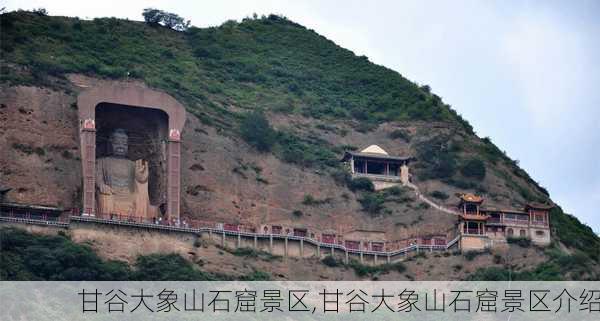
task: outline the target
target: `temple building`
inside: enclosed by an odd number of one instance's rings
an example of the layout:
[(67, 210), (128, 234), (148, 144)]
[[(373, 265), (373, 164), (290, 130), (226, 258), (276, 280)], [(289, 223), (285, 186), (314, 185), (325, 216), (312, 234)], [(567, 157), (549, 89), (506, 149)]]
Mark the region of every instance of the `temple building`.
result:
[(550, 244), (549, 210), (554, 206), (545, 204), (531, 203), (527, 204), (523, 210), (511, 209), (500, 209), (492, 207), (483, 207), (484, 198), (471, 194), (461, 194), (458, 206), (460, 214), (459, 230), (461, 234), (460, 246), (462, 250), (479, 250), (496, 246), (500, 244), (505, 243), (511, 238), (524, 238), (529, 239), (534, 243), (538, 245), (546, 245)]
[(412, 157), (406, 157), (392, 156), (380, 147), (376, 145), (372, 145), (358, 152), (350, 151), (346, 151), (342, 159), (348, 166), (351, 172), (353, 178), (360, 177), (366, 177), (372, 181), (376, 190), (379, 190), (399, 185), (405, 185), (409, 183), (410, 177), (408, 163), (415, 159)]

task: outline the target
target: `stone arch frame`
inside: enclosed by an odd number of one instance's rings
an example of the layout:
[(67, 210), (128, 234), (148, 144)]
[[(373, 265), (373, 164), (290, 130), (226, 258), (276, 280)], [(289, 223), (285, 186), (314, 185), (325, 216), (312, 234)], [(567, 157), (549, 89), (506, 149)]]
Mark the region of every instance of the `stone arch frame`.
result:
[(180, 219), (181, 169), (181, 134), (186, 118), (186, 110), (178, 101), (168, 94), (139, 85), (130, 83), (113, 82), (113, 83), (92, 87), (80, 93), (77, 100), (80, 130), (80, 139), (83, 185), (83, 205), (82, 214), (94, 216), (96, 211), (95, 188), (96, 152), (96, 130), (95, 119), (96, 107), (102, 103), (118, 104), (124, 106), (148, 108), (161, 110), (167, 114), (168, 120), (167, 165), (167, 217)]

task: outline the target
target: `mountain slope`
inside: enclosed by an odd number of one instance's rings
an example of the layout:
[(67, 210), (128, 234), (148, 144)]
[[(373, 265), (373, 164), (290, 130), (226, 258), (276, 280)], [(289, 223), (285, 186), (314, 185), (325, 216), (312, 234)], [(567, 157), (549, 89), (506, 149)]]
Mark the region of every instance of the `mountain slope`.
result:
[[(417, 86), (392, 70), (370, 63), (366, 57), (358, 57), (314, 32), (283, 18), (276, 16), (226, 23), (219, 27), (203, 29), (193, 28), (184, 33), (141, 23), (110, 18), (85, 21), (74, 18), (49, 17), (27, 12), (11, 12), (0, 16), (2, 99), (5, 103), (2, 147), (26, 158), (24, 165), (9, 158), (2, 158), (3, 180), (20, 192), (9, 196), (15, 201), (34, 202), (41, 200), (69, 207), (78, 205), (77, 174), (69, 170), (78, 166), (76, 158), (63, 156), (78, 153), (76, 137), (65, 138), (62, 145), (20, 135), (18, 131), (27, 128), (36, 133), (47, 133), (57, 127), (56, 113), (65, 119), (58, 139), (76, 133), (76, 110), (71, 107), (80, 88), (75, 83), (95, 84), (113, 80), (133, 81), (164, 90), (180, 100), (194, 117), (185, 126), (183, 168), (188, 169), (183, 181), (183, 212), (190, 217), (223, 221), (288, 222), (309, 226), (355, 226), (385, 230), (394, 237), (407, 237), (423, 231), (442, 231), (453, 227), (456, 219), (423, 205), (406, 191), (397, 191), (393, 194), (354, 192), (345, 186), (345, 178), (338, 161), (343, 151), (378, 144), (392, 154), (416, 156), (418, 160), (413, 171), (415, 182), (425, 194), (446, 195), (438, 201), (448, 207), (456, 205), (455, 193), (472, 192), (484, 195), (488, 204), (506, 207), (518, 207), (529, 201), (549, 202), (548, 193), (489, 140), (477, 138), (469, 124), (425, 86)], [(600, 257), (600, 240), (591, 230), (557, 208), (551, 218), (554, 239), (594, 260)], [(244, 119), (259, 109), (258, 117), (266, 117), (273, 137), (266, 152), (258, 152), (251, 142), (244, 144)], [(52, 196), (51, 183), (63, 181), (67, 177), (73, 183)], [(27, 153), (38, 148), (44, 153)]]

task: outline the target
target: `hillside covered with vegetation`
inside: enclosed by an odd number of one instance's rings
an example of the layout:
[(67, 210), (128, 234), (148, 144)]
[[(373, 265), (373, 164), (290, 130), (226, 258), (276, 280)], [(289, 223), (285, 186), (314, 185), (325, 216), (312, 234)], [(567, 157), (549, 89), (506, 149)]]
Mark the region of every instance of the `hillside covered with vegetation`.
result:
[(20, 229), (0, 228), (0, 280), (49, 280), (53, 281), (70, 280), (92, 280), (103, 281), (126, 280), (158, 281), (171, 280), (186, 280), (209, 281), (238, 279), (243, 280), (268, 280), (270, 275), (261, 271), (256, 271), (250, 274), (235, 278), (231, 276), (204, 272), (177, 254), (154, 254), (146, 256), (139, 256), (133, 265), (128, 265), (125, 261), (103, 260), (92, 249), (89, 245), (75, 243), (64, 233), (55, 236), (51, 236), (31, 234)]
[[(179, 31), (153, 24), (110, 18), (88, 20), (48, 16), (41, 12), (18, 11), (0, 14), (0, 83), (4, 86), (30, 85), (72, 91), (67, 75), (73, 73), (108, 79), (135, 79), (173, 95), (204, 124), (218, 129), (221, 133), (242, 138), (259, 152), (273, 154), (284, 162), (305, 168), (324, 169), (339, 183), (360, 194), (361, 203), (367, 212), (377, 216), (384, 211), (383, 203), (395, 195), (375, 192), (350, 180), (340, 169), (339, 154), (353, 146), (335, 146), (316, 135), (274, 128), (264, 114), (296, 116), (310, 119), (344, 121), (356, 132), (367, 133), (387, 122), (412, 122), (439, 124), (451, 129), (449, 134), (393, 132), (390, 138), (412, 143), (420, 161), (415, 172), (420, 180), (440, 181), (457, 188), (483, 193), (489, 192), (483, 178), (492, 175), (503, 180), (506, 188), (516, 192), (522, 200), (551, 202), (548, 192), (487, 138), (478, 138), (469, 124), (427, 86), (413, 83), (394, 71), (372, 63), (365, 56), (358, 56), (311, 30), (277, 15), (226, 22), (219, 27), (203, 28), (192, 27)], [(74, 247), (61, 237), (44, 239), (44, 247), (22, 234), (10, 232), (10, 242), (3, 244), (2, 279), (70, 279), (69, 272), (53, 270), (44, 259), (52, 257), (52, 244), (79, 262), (96, 262), (100, 270), (89, 271), (88, 265), (71, 272), (99, 279), (111, 279), (121, 274), (134, 279), (144, 279), (145, 262), (156, 259), (178, 260), (174, 258), (141, 258), (133, 270), (116, 262), (98, 262), (86, 247)], [(550, 213), (555, 250), (564, 245), (582, 266), (600, 261), (600, 238), (588, 227), (557, 207)], [(561, 255), (552, 255), (552, 268), (571, 266)], [(505, 271), (479, 271), (478, 278), (494, 278)], [(439, 192), (432, 196), (443, 201), (450, 196)], [(202, 279), (206, 276), (190, 273), (190, 278)]]

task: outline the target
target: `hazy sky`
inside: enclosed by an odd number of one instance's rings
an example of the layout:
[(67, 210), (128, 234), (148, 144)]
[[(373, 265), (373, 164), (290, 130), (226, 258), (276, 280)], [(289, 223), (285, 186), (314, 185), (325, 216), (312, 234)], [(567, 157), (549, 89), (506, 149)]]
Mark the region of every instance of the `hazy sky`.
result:
[(427, 84), (471, 123), (480, 136), (488, 136), (511, 157), (519, 160), (522, 167), (536, 180), (548, 189), (552, 197), (564, 210), (576, 216), (600, 233), (600, 48), (600, 1), (375, 1), (367, 5), (362, 1), (157, 1), (104, 1), (20, 0), (4, 2), (8, 10), (44, 7), (53, 15), (77, 16), (87, 18), (112, 16), (140, 21), (143, 8), (154, 7), (180, 14), (199, 27), (219, 25), (229, 19), (239, 20), (254, 13), (261, 14), (277, 13), (314, 30), (359, 55), (366, 55), (372, 61), (395, 70), (419, 84)]

